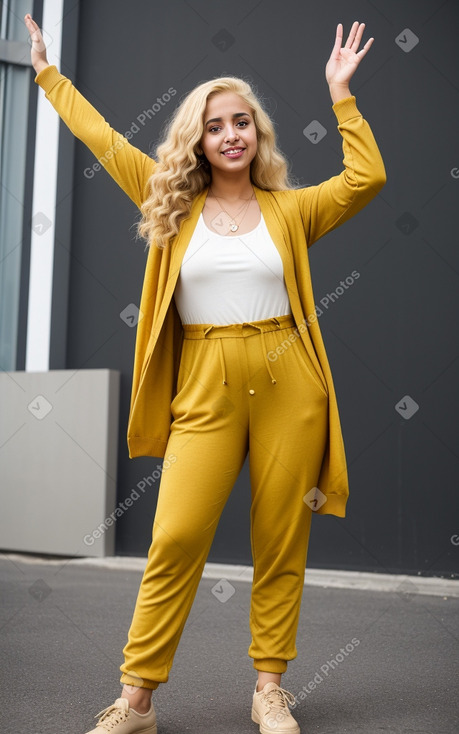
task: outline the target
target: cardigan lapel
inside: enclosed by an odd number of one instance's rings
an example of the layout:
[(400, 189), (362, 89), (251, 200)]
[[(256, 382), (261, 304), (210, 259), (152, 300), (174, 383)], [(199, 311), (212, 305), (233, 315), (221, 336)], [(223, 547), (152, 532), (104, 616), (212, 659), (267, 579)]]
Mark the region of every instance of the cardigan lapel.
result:
[(205, 187), (195, 198), (192, 205), (189, 217), (183, 221), (179, 232), (172, 244), (172, 249), (171, 258), (167, 281), (164, 292), (157, 322), (158, 326), (158, 334), (162, 325), (171, 301), (178, 278), (185, 253), (194, 231), (199, 217), (203, 208), (209, 187)]
[(279, 252), (283, 265), (284, 273), (284, 277), (287, 284), (294, 282), (294, 277), (293, 260), (286, 243), (284, 232), (274, 211), (270, 193), (254, 186), (254, 191), (262, 213), (265, 220), (268, 231), (275, 245)]
[[(305, 325), (308, 311), (308, 304), (303, 302), (299, 291), (293, 254), (287, 240), (288, 233), (284, 230), (273, 202), (273, 197), (271, 193), (254, 186), (255, 192), (269, 232), (283, 262), (284, 278), (292, 312), (298, 328), (301, 324)], [(315, 350), (312, 336), (308, 329), (300, 331), (302, 340), (316, 370), (318, 378), (327, 390), (327, 383)], [(306, 247), (305, 257), (308, 256)]]
[(278, 206), (270, 192), (254, 187), (257, 198), (269, 233), (280, 255), (283, 265), (284, 279), (292, 311), (298, 327), (300, 322), (304, 321), (303, 305), (300, 297), (295, 269), (295, 262), (293, 253), (288, 238), (288, 233), (283, 226), (277, 210)]

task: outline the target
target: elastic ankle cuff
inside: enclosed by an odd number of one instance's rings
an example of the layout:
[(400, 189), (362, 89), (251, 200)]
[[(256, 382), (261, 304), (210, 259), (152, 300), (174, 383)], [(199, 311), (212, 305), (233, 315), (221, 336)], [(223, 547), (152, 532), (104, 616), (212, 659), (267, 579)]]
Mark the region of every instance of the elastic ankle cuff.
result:
[(264, 658), (266, 659), (262, 659), (254, 660), (253, 667), (257, 670), (265, 672), (276, 673), (283, 674), (287, 669), (287, 661), (276, 659)]
[(149, 689), (156, 690), (159, 685), (159, 682), (152, 681), (144, 679), (141, 680), (141, 685), (139, 682), (139, 677), (131, 676), (127, 674), (123, 674), (120, 679), (120, 681), (122, 684), (134, 686), (140, 688), (140, 687)]

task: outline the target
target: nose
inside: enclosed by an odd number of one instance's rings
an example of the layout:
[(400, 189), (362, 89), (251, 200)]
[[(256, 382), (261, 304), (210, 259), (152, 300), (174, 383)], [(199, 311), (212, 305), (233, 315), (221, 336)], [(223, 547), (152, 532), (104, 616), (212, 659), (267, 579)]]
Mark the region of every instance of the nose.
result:
[(233, 128), (231, 124), (229, 124), (227, 129), (225, 133), (225, 141), (233, 141), (239, 138), (238, 133), (234, 128)]

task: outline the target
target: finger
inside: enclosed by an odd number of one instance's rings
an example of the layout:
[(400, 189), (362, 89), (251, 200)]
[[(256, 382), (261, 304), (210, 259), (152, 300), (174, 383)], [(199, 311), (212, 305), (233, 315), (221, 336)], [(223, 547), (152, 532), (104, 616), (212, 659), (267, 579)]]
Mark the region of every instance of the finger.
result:
[(28, 19), (26, 15), (27, 20), (26, 21), (29, 32), (32, 49), (38, 53), (45, 52), (46, 48), (41, 31), (39, 27), (35, 21), (30, 17), (30, 15)]
[(352, 45), (354, 41), (357, 30), (359, 25), (358, 21), (355, 21), (352, 26), (347, 40), (345, 46), (345, 48), (351, 48)]
[(372, 36), (366, 43), (361, 51), (360, 51), (356, 54), (361, 58), (365, 55), (370, 48), (374, 41), (374, 39)]
[(43, 44), (43, 40), (42, 35), (40, 29), (39, 29), (32, 31), (31, 38), (32, 44), (44, 45)]
[(358, 49), (362, 38), (365, 27), (365, 23), (361, 23), (358, 28), (355, 37), (354, 42), (352, 45), (351, 49), (356, 53)]
[(38, 27), (36, 23), (33, 19), (30, 14), (26, 14), (24, 19), (27, 26), (35, 29)]
[(357, 50), (363, 33), (363, 26), (366, 24), (359, 24), (358, 21), (355, 21), (352, 27), (351, 32), (349, 35), (349, 44), (347, 47), (354, 52)]
[(40, 30), (38, 24), (32, 19), (30, 15), (26, 15), (25, 18), (25, 22), (31, 36), (34, 32), (35, 32)]
[(334, 46), (332, 50), (331, 57), (334, 58), (338, 58), (340, 50), (342, 46), (343, 28), (342, 24), (340, 22), (337, 27), (336, 35), (335, 40)]

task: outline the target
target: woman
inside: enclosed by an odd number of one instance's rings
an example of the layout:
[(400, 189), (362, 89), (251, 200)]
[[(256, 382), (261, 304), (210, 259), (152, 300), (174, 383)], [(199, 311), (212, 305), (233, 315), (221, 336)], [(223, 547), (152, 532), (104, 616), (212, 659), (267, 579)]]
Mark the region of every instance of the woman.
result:
[(254, 568), (250, 620), (252, 639), (249, 651), (259, 678), (252, 698), (252, 718), (263, 734), (298, 734), (300, 730), (289, 709), (294, 697), (279, 685), (288, 661), (297, 657), (295, 646), (312, 512), (344, 516), (348, 490), (345, 455), (333, 382), (315, 312), (307, 250), (317, 239), (355, 214), (379, 192), (387, 177), (376, 142), (349, 89), (349, 81), (372, 44), (373, 37), (358, 52), (365, 24), (354, 23), (343, 48), (343, 25), (338, 23), (335, 43), (325, 72), (343, 141), (344, 171), (319, 185), (296, 189), (287, 173), (287, 164), (276, 145), (273, 125), (246, 81), (231, 77), (210, 80), (193, 89), (174, 112), (154, 161), (112, 128), (47, 58), (40, 30), (29, 14), (24, 19), (32, 39), (32, 60), (37, 82), (71, 131), (87, 145), (143, 213), (138, 229), (149, 245), (137, 334), (128, 439), (130, 456), (165, 456), (149, 554), (123, 656), (121, 697), (101, 712), (93, 734), (157, 733), (152, 691), (168, 679), (173, 657), (191, 607), (223, 507), (250, 449), (251, 503), (251, 538)]

